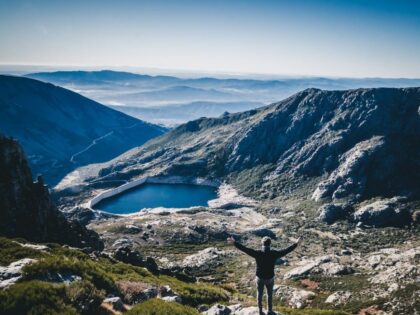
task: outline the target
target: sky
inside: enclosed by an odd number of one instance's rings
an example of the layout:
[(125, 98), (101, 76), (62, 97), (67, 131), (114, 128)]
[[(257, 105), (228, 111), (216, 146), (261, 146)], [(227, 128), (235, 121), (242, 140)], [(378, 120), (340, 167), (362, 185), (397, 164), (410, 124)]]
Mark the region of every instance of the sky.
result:
[(85, 0), (59, 1), (0, 0), (0, 65), (37, 65), (85, 67), (146, 67), (172, 70), (217, 72), (226, 73), (327, 76), (340, 77), (397, 77), (420, 78), (420, 1), (414, 0), (357, 0), (347, 1), (331, 0), (293, 1), (201, 0), (135, 1)]

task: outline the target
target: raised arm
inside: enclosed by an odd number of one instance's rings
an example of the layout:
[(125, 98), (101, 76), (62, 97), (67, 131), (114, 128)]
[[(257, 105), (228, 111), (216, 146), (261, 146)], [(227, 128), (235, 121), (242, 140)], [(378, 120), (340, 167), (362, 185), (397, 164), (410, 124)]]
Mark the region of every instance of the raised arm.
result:
[(248, 255), (255, 258), (257, 255), (257, 251), (256, 251), (253, 249), (247, 247), (243, 245), (236, 241), (235, 240), (233, 237), (229, 237), (227, 240), (228, 242), (232, 244), (238, 249)]
[(280, 250), (276, 250), (276, 256), (279, 258), (284, 256), (291, 252), (300, 244), (301, 240), (301, 238), (299, 238), (296, 243), (295, 243), (288, 247)]

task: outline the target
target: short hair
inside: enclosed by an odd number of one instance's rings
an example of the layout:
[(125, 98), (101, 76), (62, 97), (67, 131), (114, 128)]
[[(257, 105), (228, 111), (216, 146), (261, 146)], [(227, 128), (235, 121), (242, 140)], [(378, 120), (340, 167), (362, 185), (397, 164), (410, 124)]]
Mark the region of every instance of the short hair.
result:
[(261, 241), (262, 245), (265, 246), (270, 246), (271, 244), (271, 238), (267, 236), (265, 236)]

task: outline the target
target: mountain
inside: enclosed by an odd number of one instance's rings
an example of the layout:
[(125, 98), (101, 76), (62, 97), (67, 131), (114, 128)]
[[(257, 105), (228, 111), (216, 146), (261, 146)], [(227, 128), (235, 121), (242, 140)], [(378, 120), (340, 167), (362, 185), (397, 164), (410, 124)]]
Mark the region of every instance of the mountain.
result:
[(104, 246), (95, 232), (88, 230), (78, 222), (70, 222), (65, 219), (62, 213), (57, 210), (50, 197), (48, 190), (43, 182), (42, 177), (39, 177), (37, 182), (32, 182), (32, 175), (25, 156), (20, 146), (16, 141), (0, 135), (0, 169), (2, 170), (0, 174), (0, 235), (10, 237), (19, 237), (24, 238), (30, 241), (41, 242), (54, 242), (79, 247), (91, 247), (96, 249), (100, 249)]
[[(213, 283), (232, 284), (240, 293), (251, 294), (255, 277), (254, 260), (237, 251), (232, 251), (223, 244), (228, 235), (252, 248), (260, 248), (262, 236), (272, 237), (275, 248), (287, 247), (300, 236), (304, 241), (287, 257), (287, 264), (278, 267), (282, 270), (275, 294), (280, 305), (304, 309), (308, 314), (319, 312), (315, 308), (326, 310), (332, 314), (362, 314), (368, 311), (398, 314), (413, 314), (417, 308), (419, 239), (420, 171), (420, 88), (377, 88), (341, 91), (305, 90), (272, 105), (236, 114), (226, 114), (216, 118), (203, 118), (183, 124), (167, 133), (106, 163), (79, 168), (63, 180), (55, 189), (62, 210), (72, 218), (86, 217), (86, 202), (103, 192), (135, 179), (158, 176), (157, 182), (220, 183), (218, 198), (210, 201), (208, 206), (177, 209), (158, 208), (142, 210), (127, 216), (96, 220), (89, 225), (106, 239), (105, 246), (111, 250), (115, 244), (127, 244), (151, 255), (167, 268), (177, 268), (187, 274)], [(214, 306), (207, 314), (217, 313), (223, 306)]]
[(165, 132), (165, 128), (150, 124), (116, 111), (71, 91), (50, 84), (27, 78), (8, 76), (0, 76), (0, 132), (18, 139), (27, 153), (31, 167), (35, 173), (41, 173), (45, 175), (46, 183), (53, 184), (60, 180), (65, 174), (79, 166), (93, 163), (106, 161)]
[[(307, 88), (316, 88), (328, 90), (342, 90), (360, 88), (393, 87), (401, 87), (420, 86), (420, 79), (356, 78), (293, 77), (251, 79), (244, 77), (235, 77), (231, 78), (219, 77), (184, 78), (171, 76), (155, 76), (107, 70), (100, 71), (67, 71), (32, 73), (25, 76), (62, 86), (109, 106), (123, 106), (119, 109), (126, 114), (125, 107), (136, 107), (140, 108), (161, 107), (177, 106), (184, 104), (207, 102), (226, 103), (222, 112), (236, 112), (234, 104), (239, 102), (256, 103), (255, 108), (281, 100)], [(202, 117), (208, 117), (207, 112), (197, 107), (192, 115), (187, 115), (174, 111), (170, 121), (165, 116), (165, 111), (155, 111), (153, 121), (166, 122), (171, 126), (174, 122), (182, 123)]]
[(72, 174), (65, 183), (89, 183), (119, 179), (130, 180), (152, 174), (203, 177), (228, 181), (243, 193), (258, 199), (274, 200), (303, 191), (307, 198), (315, 200), (352, 200), (358, 202), (375, 197), (403, 196), (414, 199), (419, 198), (420, 166), (420, 119), (419, 112), (420, 88), (379, 88), (342, 91), (326, 91), (315, 89), (308, 89), (280, 102), (258, 109), (236, 114), (227, 114), (217, 118), (204, 118), (189, 122), (154, 140), (107, 163), (78, 170), (78, 174)]

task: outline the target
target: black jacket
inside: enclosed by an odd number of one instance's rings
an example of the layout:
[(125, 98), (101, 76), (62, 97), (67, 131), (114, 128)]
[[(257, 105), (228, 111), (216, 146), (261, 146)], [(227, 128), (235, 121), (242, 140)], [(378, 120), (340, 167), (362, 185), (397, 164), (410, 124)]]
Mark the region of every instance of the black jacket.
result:
[(286, 255), (292, 251), (297, 247), (297, 244), (294, 244), (284, 249), (280, 250), (274, 250), (268, 249), (267, 251), (259, 250), (255, 250), (247, 247), (237, 242), (234, 242), (234, 246), (245, 253), (252, 257), (256, 259), (256, 276), (261, 279), (270, 279), (274, 277), (274, 272), (275, 264), (277, 259)]

